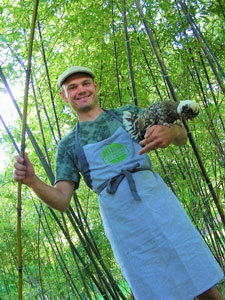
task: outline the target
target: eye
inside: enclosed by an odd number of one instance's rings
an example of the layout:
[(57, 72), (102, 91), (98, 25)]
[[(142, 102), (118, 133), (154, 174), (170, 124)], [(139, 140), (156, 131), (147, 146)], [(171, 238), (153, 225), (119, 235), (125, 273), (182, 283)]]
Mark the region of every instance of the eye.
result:
[(87, 81), (82, 84), (85, 86), (90, 85), (90, 83), (91, 82)]
[(75, 86), (71, 86), (70, 85), (69, 90), (73, 90), (77, 87)]

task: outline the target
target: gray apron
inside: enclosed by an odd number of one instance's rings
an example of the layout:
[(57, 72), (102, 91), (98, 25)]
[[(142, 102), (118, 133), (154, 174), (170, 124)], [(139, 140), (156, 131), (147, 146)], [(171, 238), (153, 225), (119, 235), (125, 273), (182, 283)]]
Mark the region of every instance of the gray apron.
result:
[[(151, 170), (151, 163), (147, 154), (139, 155), (138, 151), (142, 148), (139, 144), (131, 139), (129, 134), (121, 127), (110, 137), (97, 143), (80, 146), (78, 137), (79, 125), (77, 123), (75, 151), (82, 166), (81, 172), (88, 186), (95, 191), (98, 195), (101, 216), (106, 235), (110, 242), (116, 259), (124, 276), (131, 288), (136, 300), (185, 300), (190, 299), (210, 288), (223, 278), (223, 273), (199, 234), (190, 221), (179, 201), (165, 184), (159, 175)], [(112, 115), (118, 119), (116, 115), (108, 111)]]

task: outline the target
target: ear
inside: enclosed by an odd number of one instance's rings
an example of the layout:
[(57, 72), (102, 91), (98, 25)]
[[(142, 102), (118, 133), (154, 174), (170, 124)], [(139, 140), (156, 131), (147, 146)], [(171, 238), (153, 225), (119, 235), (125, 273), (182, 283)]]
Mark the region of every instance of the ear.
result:
[(94, 85), (96, 90), (97, 93), (98, 91), (98, 86), (96, 81), (94, 81)]
[(62, 91), (60, 91), (60, 95), (65, 103), (68, 103), (68, 100), (64, 92)]

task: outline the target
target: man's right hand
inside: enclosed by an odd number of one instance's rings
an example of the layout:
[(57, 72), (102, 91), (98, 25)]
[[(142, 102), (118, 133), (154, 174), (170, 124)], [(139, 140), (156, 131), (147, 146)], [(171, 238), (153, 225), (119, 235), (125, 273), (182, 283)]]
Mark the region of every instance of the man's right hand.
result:
[(31, 188), (39, 198), (52, 208), (56, 209), (61, 212), (64, 212), (68, 208), (72, 195), (74, 191), (75, 183), (72, 181), (64, 181), (62, 180), (56, 183), (54, 187), (47, 184), (39, 179), (36, 175), (32, 164), (25, 153), (23, 158), (19, 156), (15, 156), (16, 161), (14, 165), (15, 168), (13, 173), (13, 177), (15, 181), (19, 181)]
[(16, 163), (15, 161), (14, 166), (14, 168), (13, 177), (16, 182), (20, 181), (24, 184), (30, 186), (34, 181), (36, 176), (35, 173), (32, 163), (29, 160), (26, 153), (25, 153), (23, 158), (20, 156), (15, 156)]

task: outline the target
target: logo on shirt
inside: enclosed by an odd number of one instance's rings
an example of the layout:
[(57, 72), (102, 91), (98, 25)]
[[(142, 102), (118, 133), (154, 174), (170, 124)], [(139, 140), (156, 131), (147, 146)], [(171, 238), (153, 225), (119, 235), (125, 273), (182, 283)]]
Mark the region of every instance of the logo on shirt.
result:
[(106, 164), (118, 163), (124, 160), (130, 152), (127, 147), (117, 143), (115, 143), (106, 147), (102, 152), (102, 159), (105, 165)]

